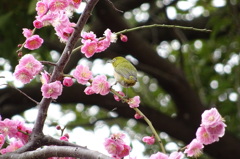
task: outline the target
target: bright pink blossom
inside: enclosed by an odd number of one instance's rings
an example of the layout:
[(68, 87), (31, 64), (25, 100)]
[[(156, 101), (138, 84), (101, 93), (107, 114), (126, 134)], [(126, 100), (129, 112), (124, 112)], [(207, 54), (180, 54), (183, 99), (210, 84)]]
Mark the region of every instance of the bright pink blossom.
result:
[(9, 143), (11, 144), (9, 145), (5, 148), (0, 150), (1, 155), (2, 154), (5, 154), (9, 152), (12, 152), (18, 149), (23, 146), (23, 145), (22, 141), (18, 140), (17, 141), (13, 141)]
[(187, 147), (184, 152), (185, 153), (186, 153), (188, 157), (199, 157), (202, 153), (202, 149), (204, 148), (203, 144), (196, 139), (193, 139), (189, 145), (187, 145)]
[(1, 149), (5, 141), (5, 136), (2, 134), (0, 134), (0, 149)]
[(89, 87), (86, 87), (84, 91), (86, 95), (91, 95), (96, 93), (93, 91), (91, 86), (87, 86)]
[(223, 137), (225, 133), (225, 129), (226, 125), (224, 122), (219, 122), (217, 125), (209, 127), (206, 127), (207, 132), (208, 132), (214, 136), (221, 137)]
[(215, 142), (215, 141), (212, 134), (208, 133), (205, 128), (206, 127), (200, 127), (197, 129), (196, 136), (197, 140), (203, 144), (207, 145), (212, 143)]
[(140, 101), (140, 97), (139, 96), (135, 96), (135, 97), (129, 99), (128, 103), (130, 107), (130, 108), (134, 108), (139, 107)]
[(217, 110), (216, 108), (212, 108), (209, 110), (207, 110), (203, 112), (202, 117), (202, 121), (201, 125), (210, 126), (214, 126), (218, 124), (218, 123), (223, 121), (222, 117), (221, 116)]
[[(120, 101), (121, 99), (119, 96), (115, 95), (114, 94), (114, 98), (116, 101)], [(125, 97), (125, 94), (121, 91), (117, 91), (117, 93), (118, 93), (123, 97)]]
[(34, 35), (26, 39), (24, 47), (30, 49), (28, 50), (33, 50), (37, 49), (42, 45), (43, 41), (43, 39), (38, 35)]
[(107, 80), (107, 77), (104, 75), (99, 75), (95, 77), (92, 82), (92, 89), (96, 94), (107, 95), (109, 93), (111, 85), (110, 84)]
[(47, 12), (48, 8), (48, 6), (47, 8), (48, 4), (44, 2), (40, 1), (38, 1), (36, 5), (36, 10), (38, 15), (41, 16), (45, 14)]
[(73, 79), (70, 77), (64, 77), (63, 81), (63, 85), (69, 87), (73, 85)]
[(96, 39), (96, 33), (95, 35), (92, 31), (90, 32), (83, 32), (81, 36), (82, 36), (82, 38), (81, 42), (84, 43), (87, 41), (98, 41), (97, 37)]
[(109, 151), (107, 152), (113, 156), (111, 157), (118, 158), (123, 158), (125, 156), (129, 155), (131, 148), (130, 146), (126, 145), (124, 141), (123, 142), (123, 137), (124, 139), (125, 135), (121, 133), (116, 133), (118, 134), (112, 134), (110, 138), (105, 139), (104, 145), (106, 150)]
[(25, 36), (24, 37), (28, 38), (32, 36), (32, 30), (25, 28), (23, 28), (23, 32), (21, 33)]
[(78, 65), (74, 71), (73, 73), (73, 77), (78, 80), (76, 81), (81, 84), (86, 84), (88, 81), (89, 80), (92, 78), (92, 72), (90, 71), (88, 66)]
[(42, 28), (43, 27), (43, 23), (42, 22), (38, 20), (34, 20), (33, 23), (34, 27), (38, 29)]
[(125, 35), (121, 34), (120, 37), (121, 41), (126, 42), (128, 41), (128, 37)]
[(155, 140), (155, 137), (153, 136), (146, 136), (142, 138), (142, 141), (149, 145), (150, 145), (154, 144)]
[(81, 48), (81, 52), (88, 58), (92, 57), (96, 52), (97, 48), (97, 41), (93, 41), (87, 40)]
[(156, 153), (151, 155), (149, 159), (168, 159), (168, 155), (165, 154), (160, 152), (158, 152)]
[(140, 119), (144, 117), (139, 114), (137, 112), (134, 116), (135, 119)]
[(44, 84), (42, 85), (41, 90), (42, 94), (44, 98), (48, 98), (57, 99), (59, 95), (60, 96), (62, 93), (62, 85), (60, 81), (55, 81), (55, 82)]

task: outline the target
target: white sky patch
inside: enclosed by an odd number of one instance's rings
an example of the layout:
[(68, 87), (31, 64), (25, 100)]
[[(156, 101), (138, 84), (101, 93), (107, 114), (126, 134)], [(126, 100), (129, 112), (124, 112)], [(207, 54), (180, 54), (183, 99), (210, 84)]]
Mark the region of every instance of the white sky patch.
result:
[(222, 7), (226, 5), (226, 0), (212, 0), (212, 5), (215, 7)]
[(167, 11), (167, 15), (169, 19), (176, 19), (177, 13), (176, 9), (173, 7), (168, 7), (166, 11)]

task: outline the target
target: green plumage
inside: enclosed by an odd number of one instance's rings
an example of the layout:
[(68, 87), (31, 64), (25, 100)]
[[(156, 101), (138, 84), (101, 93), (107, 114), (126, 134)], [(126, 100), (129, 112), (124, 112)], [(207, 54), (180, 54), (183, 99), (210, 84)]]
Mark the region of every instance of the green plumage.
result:
[(136, 69), (129, 61), (122, 57), (115, 57), (111, 62), (113, 66), (115, 71), (114, 76), (118, 83), (125, 87), (129, 87), (135, 85), (135, 84), (137, 81), (137, 71)]

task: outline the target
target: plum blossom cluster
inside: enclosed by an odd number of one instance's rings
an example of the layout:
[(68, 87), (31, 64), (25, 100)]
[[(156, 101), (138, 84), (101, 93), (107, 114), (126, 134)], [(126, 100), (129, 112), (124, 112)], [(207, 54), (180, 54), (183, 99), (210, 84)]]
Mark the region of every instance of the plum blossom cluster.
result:
[(29, 29), (25, 28), (23, 28), (23, 34), (26, 39), (24, 46), (26, 48), (30, 50), (34, 50), (39, 48), (39, 46), (40, 48), (44, 40), (38, 35), (33, 35), (33, 31)]
[(16, 67), (13, 75), (14, 75), (15, 78), (19, 80), (24, 84), (29, 83), (34, 77), (35, 76), (40, 73), (40, 72), (43, 68), (43, 66), (39, 61), (35, 59), (33, 55), (29, 54), (25, 54), (19, 61), (19, 63)]
[(50, 76), (45, 70), (44, 74), (43, 72), (41, 73), (42, 75), (41, 79), (42, 83), (43, 83), (41, 88), (42, 96), (45, 98), (49, 98), (56, 99), (62, 94), (63, 86), (61, 82), (57, 80), (53, 82), (50, 82)]
[(90, 81), (91, 81), (91, 85), (87, 87), (86, 88), (84, 91), (87, 95), (95, 94), (106, 95), (110, 92), (110, 88), (111, 86), (109, 82), (107, 81), (107, 77), (104, 75), (97, 75), (97, 76), (93, 78), (92, 72), (90, 71), (88, 66), (78, 65), (74, 71), (73, 72), (73, 76), (77, 81), (80, 84), (86, 84)]
[(212, 108), (209, 110), (204, 111), (202, 115), (202, 119), (200, 127), (197, 130), (196, 135), (196, 139), (193, 139), (191, 143), (188, 145), (187, 146), (184, 152), (185, 153), (190, 157), (197, 157), (202, 154), (201, 153), (201, 152), (205, 145), (211, 144), (220, 140), (218, 139), (223, 136), (225, 134), (225, 130), (226, 124), (225, 125), (224, 120), (221, 116), (216, 108)]
[(54, 28), (56, 32), (56, 34), (62, 42), (66, 42), (74, 30), (75, 23), (70, 22), (69, 18), (72, 16), (74, 9), (77, 9), (81, 3), (81, 0), (41, 0), (37, 2), (36, 7), (37, 14), (36, 19), (33, 23), (34, 27), (38, 29), (48, 25), (52, 25)]
[(104, 33), (104, 38), (96, 38), (96, 35), (92, 32), (83, 32), (81, 36), (82, 36), (82, 40), (81, 41), (83, 44), (82, 48), (81, 46), (81, 51), (87, 58), (92, 57), (95, 53), (99, 53), (104, 51), (110, 46), (111, 42), (116, 42), (117, 38), (116, 34), (112, 33), (110, 29), (106, 29)]
[(131, 151), (131, 147), (125, 143), (123, 139), (125, 138), (125, 134), (121, 133), (115, 133), (117, 134), (113, 134), (108, 138), (106, 138), (104, 144), (105, 148), (111, 156), (115, 158), (116, 159), (120, 159), (124, 157), (125, 156), (129, 155), (130, 151)]
[[(22, 122), (17, 120), (12, 120), (5, 118), (7, 119), (2, 120), (0, 115), (0, 152), (1, 154), (5, 154), (9, 152), (12, 152), (18, 149), (24, 145), (28, 142), (29, 135), (32, 131), (32, 129), (25, 126), (26, 125)], [(7, 147), (3, 148), (2, 148), (7, 139), (11, 139), (11, 141), (9, 145)]]

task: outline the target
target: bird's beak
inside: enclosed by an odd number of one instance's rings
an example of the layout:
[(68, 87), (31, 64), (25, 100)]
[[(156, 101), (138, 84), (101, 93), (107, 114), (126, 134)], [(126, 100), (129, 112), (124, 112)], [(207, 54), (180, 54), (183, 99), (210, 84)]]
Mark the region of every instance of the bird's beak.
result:
[(112, 63), (112, 60), (107, 60), (107, 63)]

